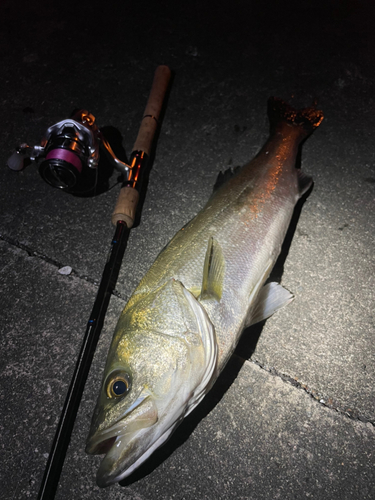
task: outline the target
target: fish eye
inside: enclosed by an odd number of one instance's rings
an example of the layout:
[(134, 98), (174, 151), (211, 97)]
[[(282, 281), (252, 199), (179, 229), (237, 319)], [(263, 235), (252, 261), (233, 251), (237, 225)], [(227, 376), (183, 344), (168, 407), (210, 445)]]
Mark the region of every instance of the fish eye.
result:
[(131, 384), (129, 374), (125, 372), (117, 372), (112, 373), (106, 384), (106, 389), (108, 397), (113, 398), (117, 398), (121, 397), (125, 395), (129, 392)]

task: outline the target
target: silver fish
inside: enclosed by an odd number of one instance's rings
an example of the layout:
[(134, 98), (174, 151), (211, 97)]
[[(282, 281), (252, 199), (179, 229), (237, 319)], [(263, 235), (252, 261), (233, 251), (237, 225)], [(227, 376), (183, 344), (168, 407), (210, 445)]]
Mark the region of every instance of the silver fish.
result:
[(102, 385), (93, 417), (86, 449), (89, 454), (105, 454), (97, 474), (97, 485), (104, 487), (127, 477), (167, 440), (178, 425), (199, 403), (212, 386), (233, 352), (244, 328), (266, 318), (293, 299), (292, 295), (277, 283), (265, 283), (279, 254), (296, 202), (311, 187), (312, 179), (294, 167), (299, 145), (323, 120), (322, 112), (312, 108), (296, 111), (280, 99), (269, 98), (268, 109), (271, 126), (270, 137), (257, 156), (215, 191), (199, 214), (176, 234), (169, 244), (160, 254), (131, 297), (118, 321), (106, 363)]

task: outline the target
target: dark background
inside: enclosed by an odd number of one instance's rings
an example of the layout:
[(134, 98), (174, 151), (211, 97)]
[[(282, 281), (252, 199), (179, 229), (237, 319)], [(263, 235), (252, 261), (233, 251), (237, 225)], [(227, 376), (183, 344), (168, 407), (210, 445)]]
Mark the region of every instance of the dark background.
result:
[[(3, 0), (0, 19), (1, 189), (0, 233), (1, 335), (0, 373), (1, 489), (4, 499), (36, 498), (49, 449), (113, 234), (110, 218), (120, 187), (116, 171), (109, 177), (109, 189), (91, 198), (75, 197), (51, 188), (40, 177), (34, 165), (17, 174), (4, 166), (14, 147), (23, 142), (35, 145), (49, 126), (69, 116), (74, 108), (85, 108), (95, 115), (99, 127), (106, 127), (122, 160), (127, 158), (132, 149), (155, 70), (160, 63), (171, 67), (174, 77), (139, 223), (133, 230), (81, 406), (57, 495), (57, 499), (284, 498), (374, 498), (374, 377), (375, 373), (374, 284), (374, 201), (375, 195), (374, 124), (374, 3), (336, 0), (190, 1), (25, 2)], [(85, 456), (84, 447), (109, 342), (119, 314), (129, 296), (163, 246), (207, 201), (219, 171), (245, 163), (255, 155), (268, 137), (267, 99), (273, 94), (298, 107), (316, 103), (325, 115), (323, 123), (302, 148), (301, 167), (314, 178), (314, 187), (299, 216), (282, 272), (282, 283), (296, 295), (295, 301), (261, 326), (246, 332), (233, 360), (216, 387), (161, 451), (124, 485), (101, 490), (94, 483), (100, 458)], [(71, 276), (62, 276), (57, 269), (67, 265), (73, 268)]]

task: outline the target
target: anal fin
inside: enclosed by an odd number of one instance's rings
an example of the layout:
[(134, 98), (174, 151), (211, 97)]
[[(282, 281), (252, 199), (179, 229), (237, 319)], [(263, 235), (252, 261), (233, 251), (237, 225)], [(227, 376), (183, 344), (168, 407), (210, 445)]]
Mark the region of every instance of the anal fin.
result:
[(253, 308), (246, 324), (247, 327), (257, 323), (268, 318), (278, 310), (289, 303), (294, 299), (294, 295), (279, 284), (275, 282), (270, 282), (263, 286), (259, 293), (255, 307)]
[(313, 181), (312, 177), (306, 174), (299, 169), (297, 170), (298, 182), (299, 196), (301, 197), (306, 193), (313, 183)]

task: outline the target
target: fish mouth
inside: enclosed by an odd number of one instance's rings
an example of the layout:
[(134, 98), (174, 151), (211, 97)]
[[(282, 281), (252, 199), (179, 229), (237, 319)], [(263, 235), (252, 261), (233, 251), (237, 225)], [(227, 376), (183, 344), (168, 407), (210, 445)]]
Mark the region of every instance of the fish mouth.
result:
[(141, 395), (125, 413), (120, 420), (110, 427), (101, 431), (95, 433), (89, 437), (86, 447), (86, 453), (94, 455), (105, 455), (98, 470), (96, 479), (98, 486), (105, 487), (117, 482), (131, 474), (136, 467), (135, 462), (147, 452), (148, 444), (151, 441), (145, 436), (154, 434), (150, 428), (158, 421), (158, 412), (154, 399), (148, 394)]
[(116, 436), (114, 436), (95, 443), (88, 443), (86, 447), (86, 453), (93, 455), (104, 455), (108, 453), (114, 444), (116, 440)]

